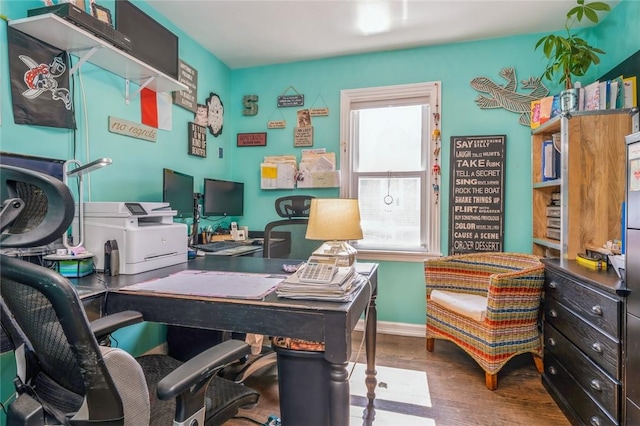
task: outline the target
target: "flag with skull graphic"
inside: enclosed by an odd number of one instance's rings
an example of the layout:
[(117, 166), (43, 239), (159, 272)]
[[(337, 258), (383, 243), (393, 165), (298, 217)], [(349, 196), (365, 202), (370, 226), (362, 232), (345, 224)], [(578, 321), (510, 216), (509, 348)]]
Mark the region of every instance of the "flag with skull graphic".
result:
[(75, 121), (71, 96), (69, 88), (68, 56), (66, 52), (52, 46), (19, 31), (11, 27), (7, 27), (8, 51), (14, 120), (15, 124), (24, 124), (75, 129)]

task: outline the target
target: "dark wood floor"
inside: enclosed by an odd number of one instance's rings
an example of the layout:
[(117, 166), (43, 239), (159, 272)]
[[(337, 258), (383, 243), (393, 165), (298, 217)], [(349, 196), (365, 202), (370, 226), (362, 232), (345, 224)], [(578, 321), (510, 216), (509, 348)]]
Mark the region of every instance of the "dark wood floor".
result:
[[(415, 424), (445, 426), (534, 426), (538, 425), (569, 426), (569, 422), (543, 387), (531, 355), (525, 354), (512, 359), (499, 373), (498, 390), (491, 392), (485, 386), (484, 372), (468, 355), (448, 341), (436, 340), (435, 350), (431, 353), (425, 352), (425, 338), (404, 337), (380, 334), (378, 340), (376, 365), (425, 372), (430, 404), (418, 408), (413, 404), (390, 403), (381, 400), (376, 404), (378, 415), (373, 425), (394, 426), (399, 423), (384, 421), (384, 415), (379, 411), (387, 409), (410, 412), (420, 420)], [(261, 392), (261, 398), (257, 407), (247, 410), (242, 410), (240, 414), (264, 423), (270, 415), (279, 415), (277, 379), (275, 371), (271, 370), (248, 380), (246, 384)], [(224, 425), (241, 426), (256, 424), (244, 419), (234, 419)], [(360, 345), (361, 333), (354, 335), (353, 347), (355, 353)], [(362, 398), (352, 396), (352, 406), (362, 405)], [(360, 354), (358, 362), (365, 363), (364, 355)], [(355, 423), (352, 416), (352, 426), (360, 423)], [(306, 426), (302, 425), (284, 425), (289, 426)]]

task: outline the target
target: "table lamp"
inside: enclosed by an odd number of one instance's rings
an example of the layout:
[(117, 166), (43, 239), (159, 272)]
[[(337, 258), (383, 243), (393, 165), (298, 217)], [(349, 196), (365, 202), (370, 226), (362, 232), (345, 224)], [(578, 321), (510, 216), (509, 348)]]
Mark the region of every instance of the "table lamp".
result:
[(358, 240), (363, 238), (363, 233), (360, 224), (360, 213), (357, 199), (343, 199), (315, 198), (311, 200), (309, 218), (306, 234), (306, 239), (326, 241), (312, 255), (317, 256), (336, 258), (338, 266), (350, 266), (355, 262), (357, 250), (348, 243), (349, 240)]
[[(84, 231), (84, 194), (83, 175), (87, 174), (95, 170), (112, 164), (112, 160), (109, 158), (100, 158), (84, 165), (82, 165), (78, 160), (69, 160), (64, 163), (63, 170), (63, 182), (69, 186), (69, 178), (78, 177), (78, 209), (79, 227), (77, 244), (72, 246), (69, 241), (66, 231), (63, 235), (63, 244), (69, 251), (80, 247), (83, 245)], [(75, 164), (75, 168), (70, 167)]]

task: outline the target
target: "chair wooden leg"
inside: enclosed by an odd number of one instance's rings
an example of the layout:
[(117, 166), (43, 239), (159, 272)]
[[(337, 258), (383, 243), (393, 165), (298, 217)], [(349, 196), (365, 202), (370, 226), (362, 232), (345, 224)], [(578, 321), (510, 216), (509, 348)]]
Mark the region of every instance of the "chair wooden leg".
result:
[(426, 350), (429, 352), (433, 352), (434, 348), (434, 338), (427, 338), (426, 341)]
[(498, 377), (497, 373), (495, 374), (485, 373), (486, 386), (489, 390), (493, 391), (497, 389), (498, 385)]
[(537, 369), (540, 374), (544, 373), (544, 366), (543, 359), (541, 356), (533, 354), (533, 358), (535, 365)]

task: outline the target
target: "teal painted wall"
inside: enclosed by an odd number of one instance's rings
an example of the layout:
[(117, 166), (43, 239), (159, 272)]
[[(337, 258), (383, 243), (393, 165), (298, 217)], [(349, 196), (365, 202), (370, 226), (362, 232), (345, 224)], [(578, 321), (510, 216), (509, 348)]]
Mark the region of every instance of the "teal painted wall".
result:
[[(315, 146), (339, 152), (339, 93), (344, 89), (433, 81), (442, 81), (442, 176), (441, 180), (442, 248), (446, 253), (448, 242), (449, 141), (451, 136), (466, 135), (503, 134), (507, 136), (507, 157), (505, 187), (505, 251), (531, 252), (530, 130), (517, 122), (517, 115), (500, 109), (482, 111), (473, 101), (479, 95), (469, 84), (473, 78), (483, 75), (502, 85), (498, 72), (504, 67), (515, 67), (519, 81), (540, 74), (546, 64), (542, 54), (532, 49), (541, 34), (332, 58), (323, 60), (232, 70), (206, 51), (145, 2), (135, 1), (138, 6), (180, 36), (180, 58), (198, 70), (198, 102), (203, 103), (210, 92), (219, 93), (225, 106), (224, 131), (219, 138), (208, 136), (208, 157), (204, 158), (187, 156), (187, 122), (192, 121), (193, 113), (178, 107), (173, 107), (173, 131), (159, 131), (156, 144), (107, 132), (107, 118), (113, 116), (136, 122), (140, 121), (139, 99), (125, 105), (124, 79), (87, 64), (81, 68), (82, 79), (76, 78), (76, 91), (78, 158), (83, 162), (100, 157), (111, 157), (115, 164), (91, 174), (91, 201), (161, 201), (161, 168), (166, 167), (194, 175), (196, 179), (196, 191), (202, 192), (202, 177), (243, 180), (247, 194), (245, 215), (239, 222), (257, 230), (275, 218), (272, 201), (290, 191), (263, 191), (259, 189), (259, 164), (265, 155), (290, 154), (300, 155), (300, 148), (292, 147), (296, 108), (276, 109), (276, 97), (292, 86), (305, 95), (307, 106), (327, 106), (330, 112), (329, 117), (313, 117)], [(2, 123), (0, 127), (0, 146), (2, 150), (68, 159), (73, 156), (71, 131), (34, 126), (20, 126), (13, 123), (8, 75), (6, 39), (6, 22), (0, 22), (0, 84)], [(380, 262), (378, 312), (380, 321), (416, 324), (424, 324), (424, 287), (421, 263)], [(585, 31), (585, 36), (607, 52), (600, 66), (594, 68), (584, 82), (593, 80), (640, 48), (637, 26), (640, 10), (640, 1), (623, 0), (598, 27)], [(116, 335), (120, 346), (137, 354), (145, 351), (162, 340), (165, 328), (146, 324), (124, 330)], [(26, 10), (42, 5), (38, 0), (0, 0), (0, 13), (14, 20), (26, 16)], [(267, 147), (235, 147), (236, 133), (267, 131)], [(260, 113), (254, 117), (243, 117), (241, 99), (248, 94), (259, 94)], [(281, 112), (289, 124), (285, 130), (266, 130), (267, 121), (281, 119)], [(305, 193), (322, 197), (337, 196), (337, 189), (316, 189)], [(10, 375), (2, 374), (2, 393), (10, 384)], [(88, 113), (83, 114), (82, 87)], [(113, 9), (113, 1), (101, 1), (103, 5)], [(218, 159), (217, 152), (221, 146), (225, 157)], [(7, 366), (6, 357), (2, 357), (2, 373)], [(553, 94), (561, 88), (548, 86)], [(84, 146), (89, 139), (89, 156)]]

